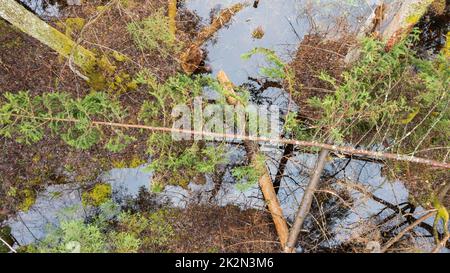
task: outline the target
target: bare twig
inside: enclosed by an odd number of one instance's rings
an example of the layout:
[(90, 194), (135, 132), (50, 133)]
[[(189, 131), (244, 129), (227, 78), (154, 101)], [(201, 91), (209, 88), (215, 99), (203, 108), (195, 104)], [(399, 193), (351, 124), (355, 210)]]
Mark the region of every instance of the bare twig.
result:
[(15, 249), (11, 247), (13, 246), (11, 246), (4, 240), (0, 237), (0, 241), (12, 251), (13, 253), (17, 253), (16, 250), (13, 250)]
[(381, 253), (383, 253), (387, 251), (393, 244), (397, 242), (409, 231), (413, 229), (421, 223), (427, 219), (435, 215), (436, 210), (431, 210), (426, 213), (426, 214), (419, 218), (414, 222), (408, 226), (396, 235), (396, 236), (386, 243), (386, 245), (381, 249)]

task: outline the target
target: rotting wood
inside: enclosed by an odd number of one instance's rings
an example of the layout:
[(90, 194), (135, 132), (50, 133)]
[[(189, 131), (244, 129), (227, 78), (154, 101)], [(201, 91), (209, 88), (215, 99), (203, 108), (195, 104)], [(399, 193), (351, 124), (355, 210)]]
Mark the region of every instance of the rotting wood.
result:
[(427, 11), (429, 7), (435, 0), (409, 0), (403, 2), (397, 12), (393, 13), (394, 9), (392, 7), (390, 13), (395, 15), (387, 14), (387, 19), (391, 19), (390, 20), (386, 27), (382, 30), (381, 35), (382, 40), (386, 42), (386, 49), (389, 50), (395, 45), (405, 38), (409, 34), (413, 28), (419, 21)]
[(234, 15), (243, 9), (246, 5), (239, 3), (227, 8), (221, 11), (218, 16), (214, 19), (210, 25), (202, 29), (196, 38), (183, 52), (180, 57), (181, 65), (184, 72), (189, 75), (193, 73), (197, 69), (203, 58), (203, 53), (200, 47), (209, 39), (219, 30), (224, 26), (230, 22)]
[(168, 0), (168, 10), (169, 26), (169, 30), (175, 37), (176, 33), (176, 24), (177, 6), (177, 0)]
[[(371, 36), (383, 40), (386, 44), (386, 50), (389, 51), (394, 46), (405, 38), (426, 12), (434, 0), (409, 0), (411, 1), (406, 1), (389, 4), (380, 1), (374, 9), (372, 13), (368, 18), (366, 22), (361, 28), (357, 35), (358, 40), (367, 36)], [(356, 61), (360, 55), (360, 49), (356, 44), (348, 53), (345, 59), (346, 64), (350, 64)]]
[[(282, 249), (284, 248), (289, 234), (289, 229), (282, 210), (270, 176), (270, 174), (266, 166), (263, 171), (264, 173), (259, 179), (259, 184), (268, 208), (271, 214), (281, 245)], [(226, 97), (228, 103), (235, 106), (239, 105), (239, 101), (234, 98), (235, 92), (231, 82), (224, 71), (220, 71), (217, 76), (218, 81), (221, 83), (228, 94)], [(250, 162), (256, 163), (258, 159), (259, 149), (258, 145), (256, 142), (245, 140), (244, 145)]]
[(95, 66), (96, 62), (95, 54), (84, 48), (78, 45), (68, 37), (43, 21), (35, 15), (27, 10), (14, 0), (0, 0), (0, 17), (4, 19), (25, 33), (38, 40), (63, 56), (67, 58), (72, 58), (72, 61), (84, 71), (90, 71)]

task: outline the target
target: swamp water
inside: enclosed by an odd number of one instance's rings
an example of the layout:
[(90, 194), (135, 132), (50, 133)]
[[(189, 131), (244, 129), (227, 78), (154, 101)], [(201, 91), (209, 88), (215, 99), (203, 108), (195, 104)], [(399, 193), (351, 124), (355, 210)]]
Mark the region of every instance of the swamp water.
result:
[[(258, 70), (266, 64), (262, 56), (255, 56), (248, 60), (242, 60), (241, 55), (256, 47), (264, 47), (274, 50), (286, 62), (290, 61), (303, 37), (313, 30), (325, 32), (336, 29), (336, 22), (346, 20), (346, 24), (355, 30), (362, 23), (376, 1), (309, 1), (280, 0), (276, 1), (260, 1), (258, 8), (249, 7), (237, 14), (229, 25), (219, 30), (214, 39), (206, 44), (207, 57), (206, 62), (211, 66), (213, 76), (223, 69), (234, 84), (252, 86), (257, 90), (262, 87), (252, 79), (259, 78)], [(6, 223), (12, 228), (12, 234), (20, 245), (29, 244), (45, 236), (49, 226), (56, 225), (67, 216), (83, 219), (89, 218), (89, 212), (82, 207), (81, 193), (78, 185), (61, 185), (49, 187), (37, 197), (36, 203), (26, 212), (20, 212)], [(190, 184), (187, 189), (175, 186), (167, 186), (157, 197), (157, 202), (168, 204), (174, 207), (184, 207), (191, 202), (209, 202), (222, 206), (230, 204), (237, 205), (243, 209), (250, 208), (265, 209), (261, 193), (257, 185), (243, 191), (239, 190), (229, 168), (226, 168), (221, 187), (215, 196), (210, 196), (214, 188), (213, 178), (207, 177), (205, 185)], [(353, 160), (348, 165), (346, 160), (336, 159), (325, 168), (327, 172), (332, 173), (341, 170), (334, 178), (354, 181), (369, 188), (371, 193), (393, 204), (400, 204), (408, 201), (408, 192), (402, 181), (390, 181), (382, 175), (382, 164)], [(334, 237), (320, 243), (325, 247), (331, 247), (358, 235), (358, 223), (377, 215), (381, 220), (394, 212), (383, 205), (370, 199), (364, 199), (359, 191), (354, 190), (349, 192), (354, 201), (346, 212), (338, 216), (328, 228), (333, 231)], [(288, 162), (285, 173), (286, 177), (282, 179), (279, 196), (285, 216), (292, 220), (295, 215), (308, 179), (308, 174), (318, 156), (298, 153)], [(145, 166), (133, 169), (114, 169), (104, 174), (101, 180), (112, 185), (113, 200), (123, 200), (136, 197), (140, 188), (150, 189), (152, 174), (144, 170)], [(198, 0), (190, 0), (185, 2), (186, 8), (196, 13), (205, 25), (209, 24), (210, 15), (240, 1)], [(256, 94), (258, 100), (277, 105), (286, 110), (289, 103), (289, 96), (280, 88), (270, 87)], [(274, 147), (266, 153), (269, 159), (267, 164), (274, 177), (282, 151), (279, 147)], [(245, 151), (237, 146), (229, 145), (228, 156), (230, 162), (245, 162)], [(57, 4), (35, 7), (28, 5), (42, 16), (57, 16), (59, 12)], [(417, 246), (427, 250), (431, 247), (431, 239), (425, 238), (416, 242)], [(252, 37), (252, 32), (259, 27), (265, 32), (260, 40)], [(28, 1), (36, 4), (43, 1)], [(420, 207), (414, 214), (420, 214)], [(54, 13), (50, 10), (56, 5)], [(433, 218), (426, 222), (432, 224)]]

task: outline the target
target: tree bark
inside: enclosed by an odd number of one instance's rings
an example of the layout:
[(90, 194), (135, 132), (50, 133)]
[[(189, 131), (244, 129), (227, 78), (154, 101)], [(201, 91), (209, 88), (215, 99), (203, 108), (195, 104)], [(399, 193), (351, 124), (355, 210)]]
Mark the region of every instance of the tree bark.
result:
[[(264, 174), (259, 178), (258, 182), (262, 192), (268, 208), (271, 214), (281, 245), (282, 249), (284, 249), (288, 237), (289, 231), (288, 226), (283, 214), (279, 201), (271, 180), (270, 173), (265, 165)], [(229, 104), (234, 105), (238, 105), (239, 101), (235, 99), (232, 95), (235, 94), (233, 87), (231, 82), (223, 71), (220, 71), (217, 76), (218, 80), (224, 87), (229, 94), (226, 99)], [(256, 142), (245, 140), (244, 143), (250, 162), (256, 162), (259, 149), (258, 145)]]
[(85, 71), (90, 71), (94, 66), (96, 62), (96, 59), (94, 54), (88, 50), (78, 45), (68, 37), (49, 25), (27, 10), (14, 0), (0, 0), (0, 17), (4, 19), (22, 31), (48, 46), (66, 58), (72, 58), (73, 62)]
[[(391, 4), (387, 4), (380, 0), (374, 11), (368, 18), (366, 22), (362, 27), (356, 37), (360, 39), (366, 36), (372, 36), (377, 37), (386, 43), (386, 50), (389, 51), (394, 46), (405, 38), (426, 12), (434, 0), (410, 0)], [(345, 59), (346, 63), (351, 64), (359, 58), (360, 54), (360, 49), (355, 45), (348, 53)]]
[(289, 160), (293, 155), (294, 153), (294, 145), (290, 144), (289, 144), (285, 146), (283, 154), (280, 160), (280, 161), (276, 175), (273, 183), (276, 194), (278, 194), (282, 179), (283, 178), (286, 167)]
[(291, 229), (288, 240), (286, 245), (285, 252), (290, 253), (295, 252), (296, 243), (300, 232), (304, 222), (310, 210), (314, 194), (317, 188), (320, 181), (321, 175), (325, 166), (329, 152), (330, 150), (322, 149), (316, 162), (316, 165), (313, 170), (311, 176), (309, 183), (305, 191), (296, 216), (294, 224)]
[(391, 21), (389, 23), (381, 33), (381, 37), (386, 43), (387, 50), (390, 50), (394, 45), (398, 43), (402, 40), (410, 33), (413, 28), (427, 11), (429, 7), (435, 0), (409, 0), (403, 2), (399, 8), (391, 7), (387, 14), (386, 19)]

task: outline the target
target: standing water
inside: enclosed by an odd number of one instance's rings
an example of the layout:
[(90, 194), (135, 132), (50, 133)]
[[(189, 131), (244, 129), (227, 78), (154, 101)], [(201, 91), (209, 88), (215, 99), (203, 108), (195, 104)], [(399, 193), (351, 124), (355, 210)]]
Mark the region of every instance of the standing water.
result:
[[(221, 70), (225, 71), (235, 85), (257, 85), (254, 80), (260, 78), (258, 71), (267, 64), (262, 56), (256, 56), (244, 61), (240, 56), (259, 46), (273, 50), (287, 63), (291, 60), (299, 44), (307, 34), (314, 32), (329, 33), (334, 31), (337, 37), (340, 30), (352, 31), (357, 30), (377, 1), (311, 1), (279, 0), (277, 1), (260, 1), (257, 8), (249, 7), (236, 14), (230, 24), (217, 32), (216, 37), (206, 44), (207, 63), (211, 66), (213, 77)], [(28, 212), (19, 212), (15, 218), (8, 221), (8, 225), (12, 228), (12, 234), (21, 245), (29, 244), (44, 237), (49, 225), (57, 225), (65, 216), (65, 212), (70, 211), (71, 217), (87, 218), (90, 212), (83, 209), (79, 187), (75, 185), (51, 186), (38, 196), (36, 203)], [(215, 184), (210, 176), (204, 185), (190, 184), (187, 189), (176, 186), (168, 186), (157, 196), (160, 203), (168, 203), (175, 207), (184, 207), (190, 202), (213, 202), (222, 206), (230, 204), (239, 206), (243, 209), (252, 208), (265, 209), (264, 201), (257, 185), (243, 191), (236, 188), (236, 182), (228, 168), (224, 175), (221, 187), (215, 196), (210, 196)], [(408, 201), (408, 191), (401, 181), (390, 181), (382, 176), (382, 164), (353, 160), (347, 164), (347, 160), (336, 160), (325, 169), (329, 173), (337, 173), (335, 179), (354, 181), (369, 188), (372, 194), (392, 204), (401, 204)], [(345, 214), (337, 216), (331, 228), (335, 236), (321, 243), (325, 248), (342, 243), (358, 233), (358, 224), (377, 215), (382, 219), (393, 213), (386, 206), (372, 200), (363, 198), (359, 191), (353, 189), (350, 193), (353, 200), (360, 200), (350, 205)], [(303, 189), (308, 181), (308, 175), (317, 157), (313, 155), (298, 153), (288, 162), (286, 171), (287, 177), (282, 179), (279, 196), (285, 216), (289, 219), (293, 219), (303, 194)], [(151, 174), (142, 167), (132, 169), (114, 169), (103, 175), (100, 179), (112, 185), (114, 199), (135, 198), (140, 188), (151, 188)], [(240, 2), (236, 0), (190, 0), (185, 3), (187, 9), (197, 14), (205, 25), (210, 24), (210, 18), (222, 9)], [(60, 5), (57, 1), (46, 5), (41, 0), (32, 1), (22, 0), (22, 2), (41, 16), (58, 16)], [(257, 96), (266, 97), (268, 102), (286, 108), (290, 98), (282, 88), (269, 87)], [(278, 148), (273, 148), (266, 153), (271, 159), (267, 163), (274, 177), (282, 151)], [(228, 155), (231, 163), (245, 160), (245, 150), (230, 145)], [(425, 239), (417, 244), (430, 245), (431, 239)], [(423, 210), (420, 208), (415, 211), (416, 216)], [(257, 29), (260, 35), (254, 34)], [(432, 225), (432, 218), (428, 223)]]

